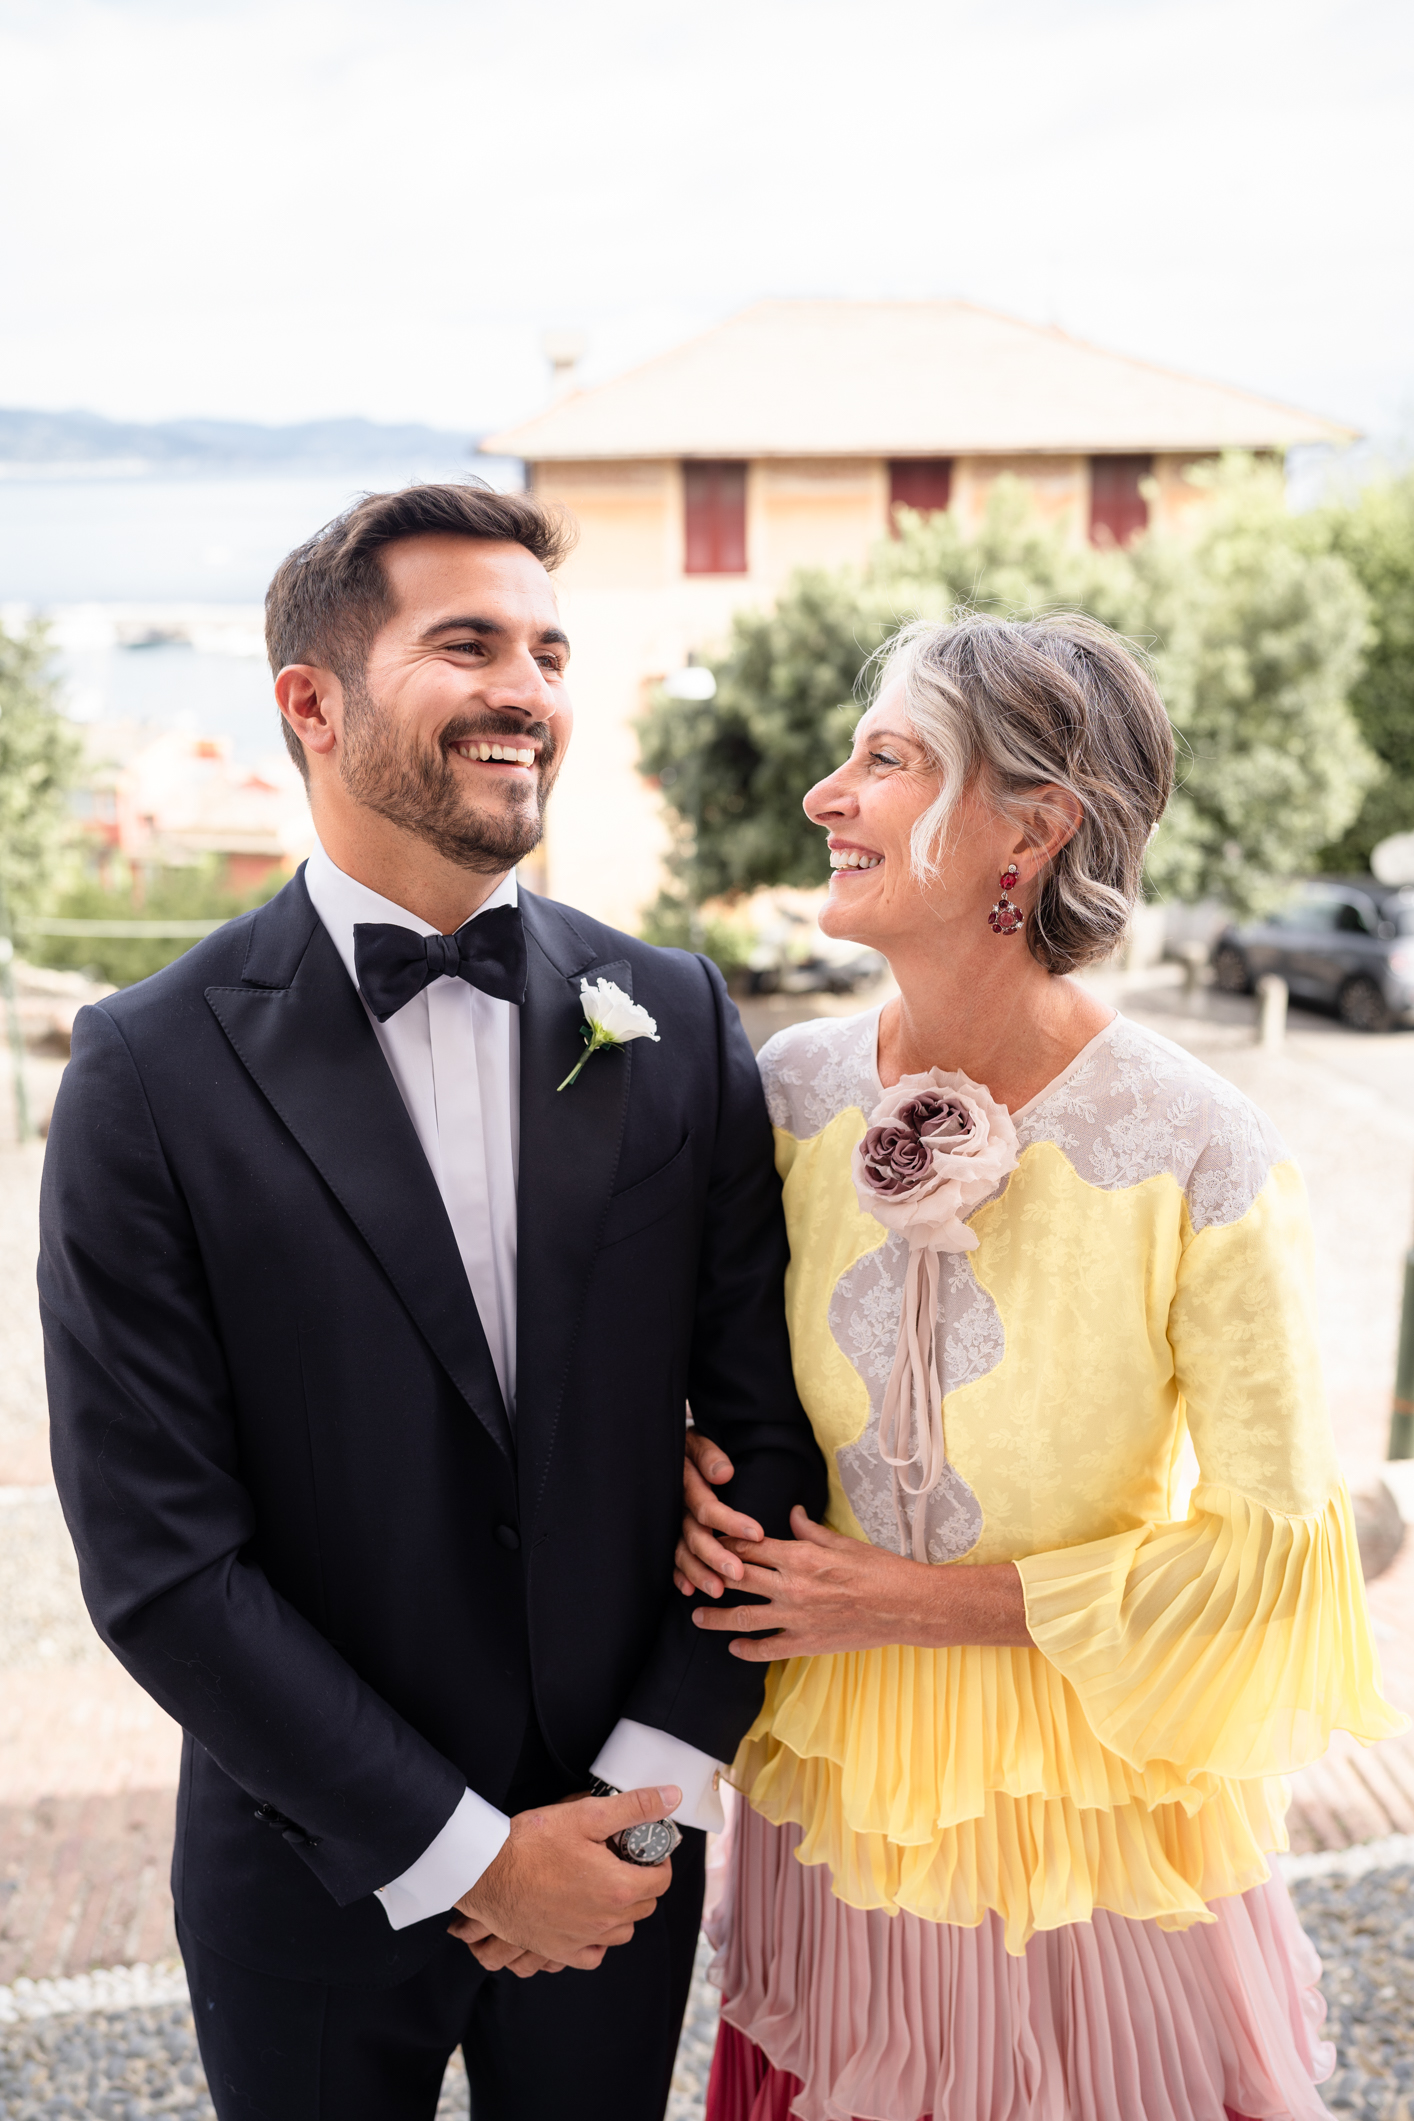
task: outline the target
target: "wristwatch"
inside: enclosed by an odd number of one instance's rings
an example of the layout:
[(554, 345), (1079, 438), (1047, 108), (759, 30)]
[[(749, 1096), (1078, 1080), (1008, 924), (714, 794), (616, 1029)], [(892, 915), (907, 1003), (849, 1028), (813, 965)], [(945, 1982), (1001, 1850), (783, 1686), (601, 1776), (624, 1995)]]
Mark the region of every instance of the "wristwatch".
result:
[[(654, 1866), (663, 1862), (682, 1844), (682, 1834), (669, 1818), (657, 1821), (641, 1822), (625, 1828), (608, 1838), (606, 1846), (624, 1861), (641, 1866)], [(607, 1797), (623, 1794), (617, 1787), (597, 1778), (590, 1785), (590, 1795), (597, 1797)]]

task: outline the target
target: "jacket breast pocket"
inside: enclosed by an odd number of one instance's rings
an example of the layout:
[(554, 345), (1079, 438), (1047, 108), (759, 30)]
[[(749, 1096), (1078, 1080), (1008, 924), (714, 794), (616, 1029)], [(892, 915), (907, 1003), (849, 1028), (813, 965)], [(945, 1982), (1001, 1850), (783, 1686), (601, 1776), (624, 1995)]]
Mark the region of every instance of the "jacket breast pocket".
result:
[(600, 1252), (658, 1222), (687, 1204), (692, 1191), (691, 1131), (675, 1155), (651, 1174), (610, 1199), (600, 1240)]

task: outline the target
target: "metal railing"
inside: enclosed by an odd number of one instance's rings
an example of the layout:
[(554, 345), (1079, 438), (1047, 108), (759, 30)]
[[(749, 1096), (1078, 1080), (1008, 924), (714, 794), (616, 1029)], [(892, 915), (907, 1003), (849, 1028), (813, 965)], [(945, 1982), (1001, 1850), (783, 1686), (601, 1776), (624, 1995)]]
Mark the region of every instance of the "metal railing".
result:
[(55, 937), (155, 940), (200, 939), (227, 924), (226, 919), (194, 920), (171, 919), (143, 920), (62, 918), (58, 917), (17, 917), (14, 922), (15, 934)]
[(0, 907), (0, 997), (10, 1049), (16, 1133), (21, 1144), (32, 1139), (35, 1131), (30, 1113), (24, 1063), (24, 1041), (13, 974), (14, 945), (30, 937), (196, 941), (227, 925), (224, 919), (195, 920), (167, 919), (91, 919), (16, 915), (6, 923)]

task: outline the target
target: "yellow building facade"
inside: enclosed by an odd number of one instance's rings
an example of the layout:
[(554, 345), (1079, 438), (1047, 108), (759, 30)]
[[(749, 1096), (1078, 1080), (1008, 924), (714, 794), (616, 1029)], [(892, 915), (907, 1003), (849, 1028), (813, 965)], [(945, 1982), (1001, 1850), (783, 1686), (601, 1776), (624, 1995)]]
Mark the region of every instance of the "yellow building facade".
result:
[(536, 418), (484, 441), (486, 453), (522, 457), (533, 490), (567, 507), (579, 526), (579, 543), (559, 578), (560, 603), (572, 644), (571, 688), (578, 718), (536, 880), (553, 895), (631, 931), (660, 888), (666, 835), (659, 799), (638, 773), (635, 723), (662, 680), (723, 646), (736, 610), (770, 605), (797, 568), (860, 565), (889, 530), (896, 505), (950, 506), (969, 530), (981, 522), (995, 480), (1007, 473), (1023, 481), (1038, 514), (1076, 538), (1124, 539), (1147, 522), (1173, 528), (1202, 498), (1186, 471), (1225, 448), (1282, 450), (1294, 443), (1348, 440), (1350, 430), (1237, 391), (1175, 375), (962, 303), (763, 303), (699, 339), (597, 389), (566, 394)]

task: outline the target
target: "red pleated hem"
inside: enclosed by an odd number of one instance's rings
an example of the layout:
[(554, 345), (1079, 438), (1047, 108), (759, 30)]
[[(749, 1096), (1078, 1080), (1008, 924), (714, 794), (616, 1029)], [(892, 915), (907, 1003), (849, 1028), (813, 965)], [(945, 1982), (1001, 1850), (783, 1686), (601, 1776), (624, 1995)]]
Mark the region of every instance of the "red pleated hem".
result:
[(801, 2079), (771, 2066), (762, 2050), (733, 2026), (721, 2020), (707, 2090), (704, 2121), (791, 2121), (791, 2105), (804, 2088)]

